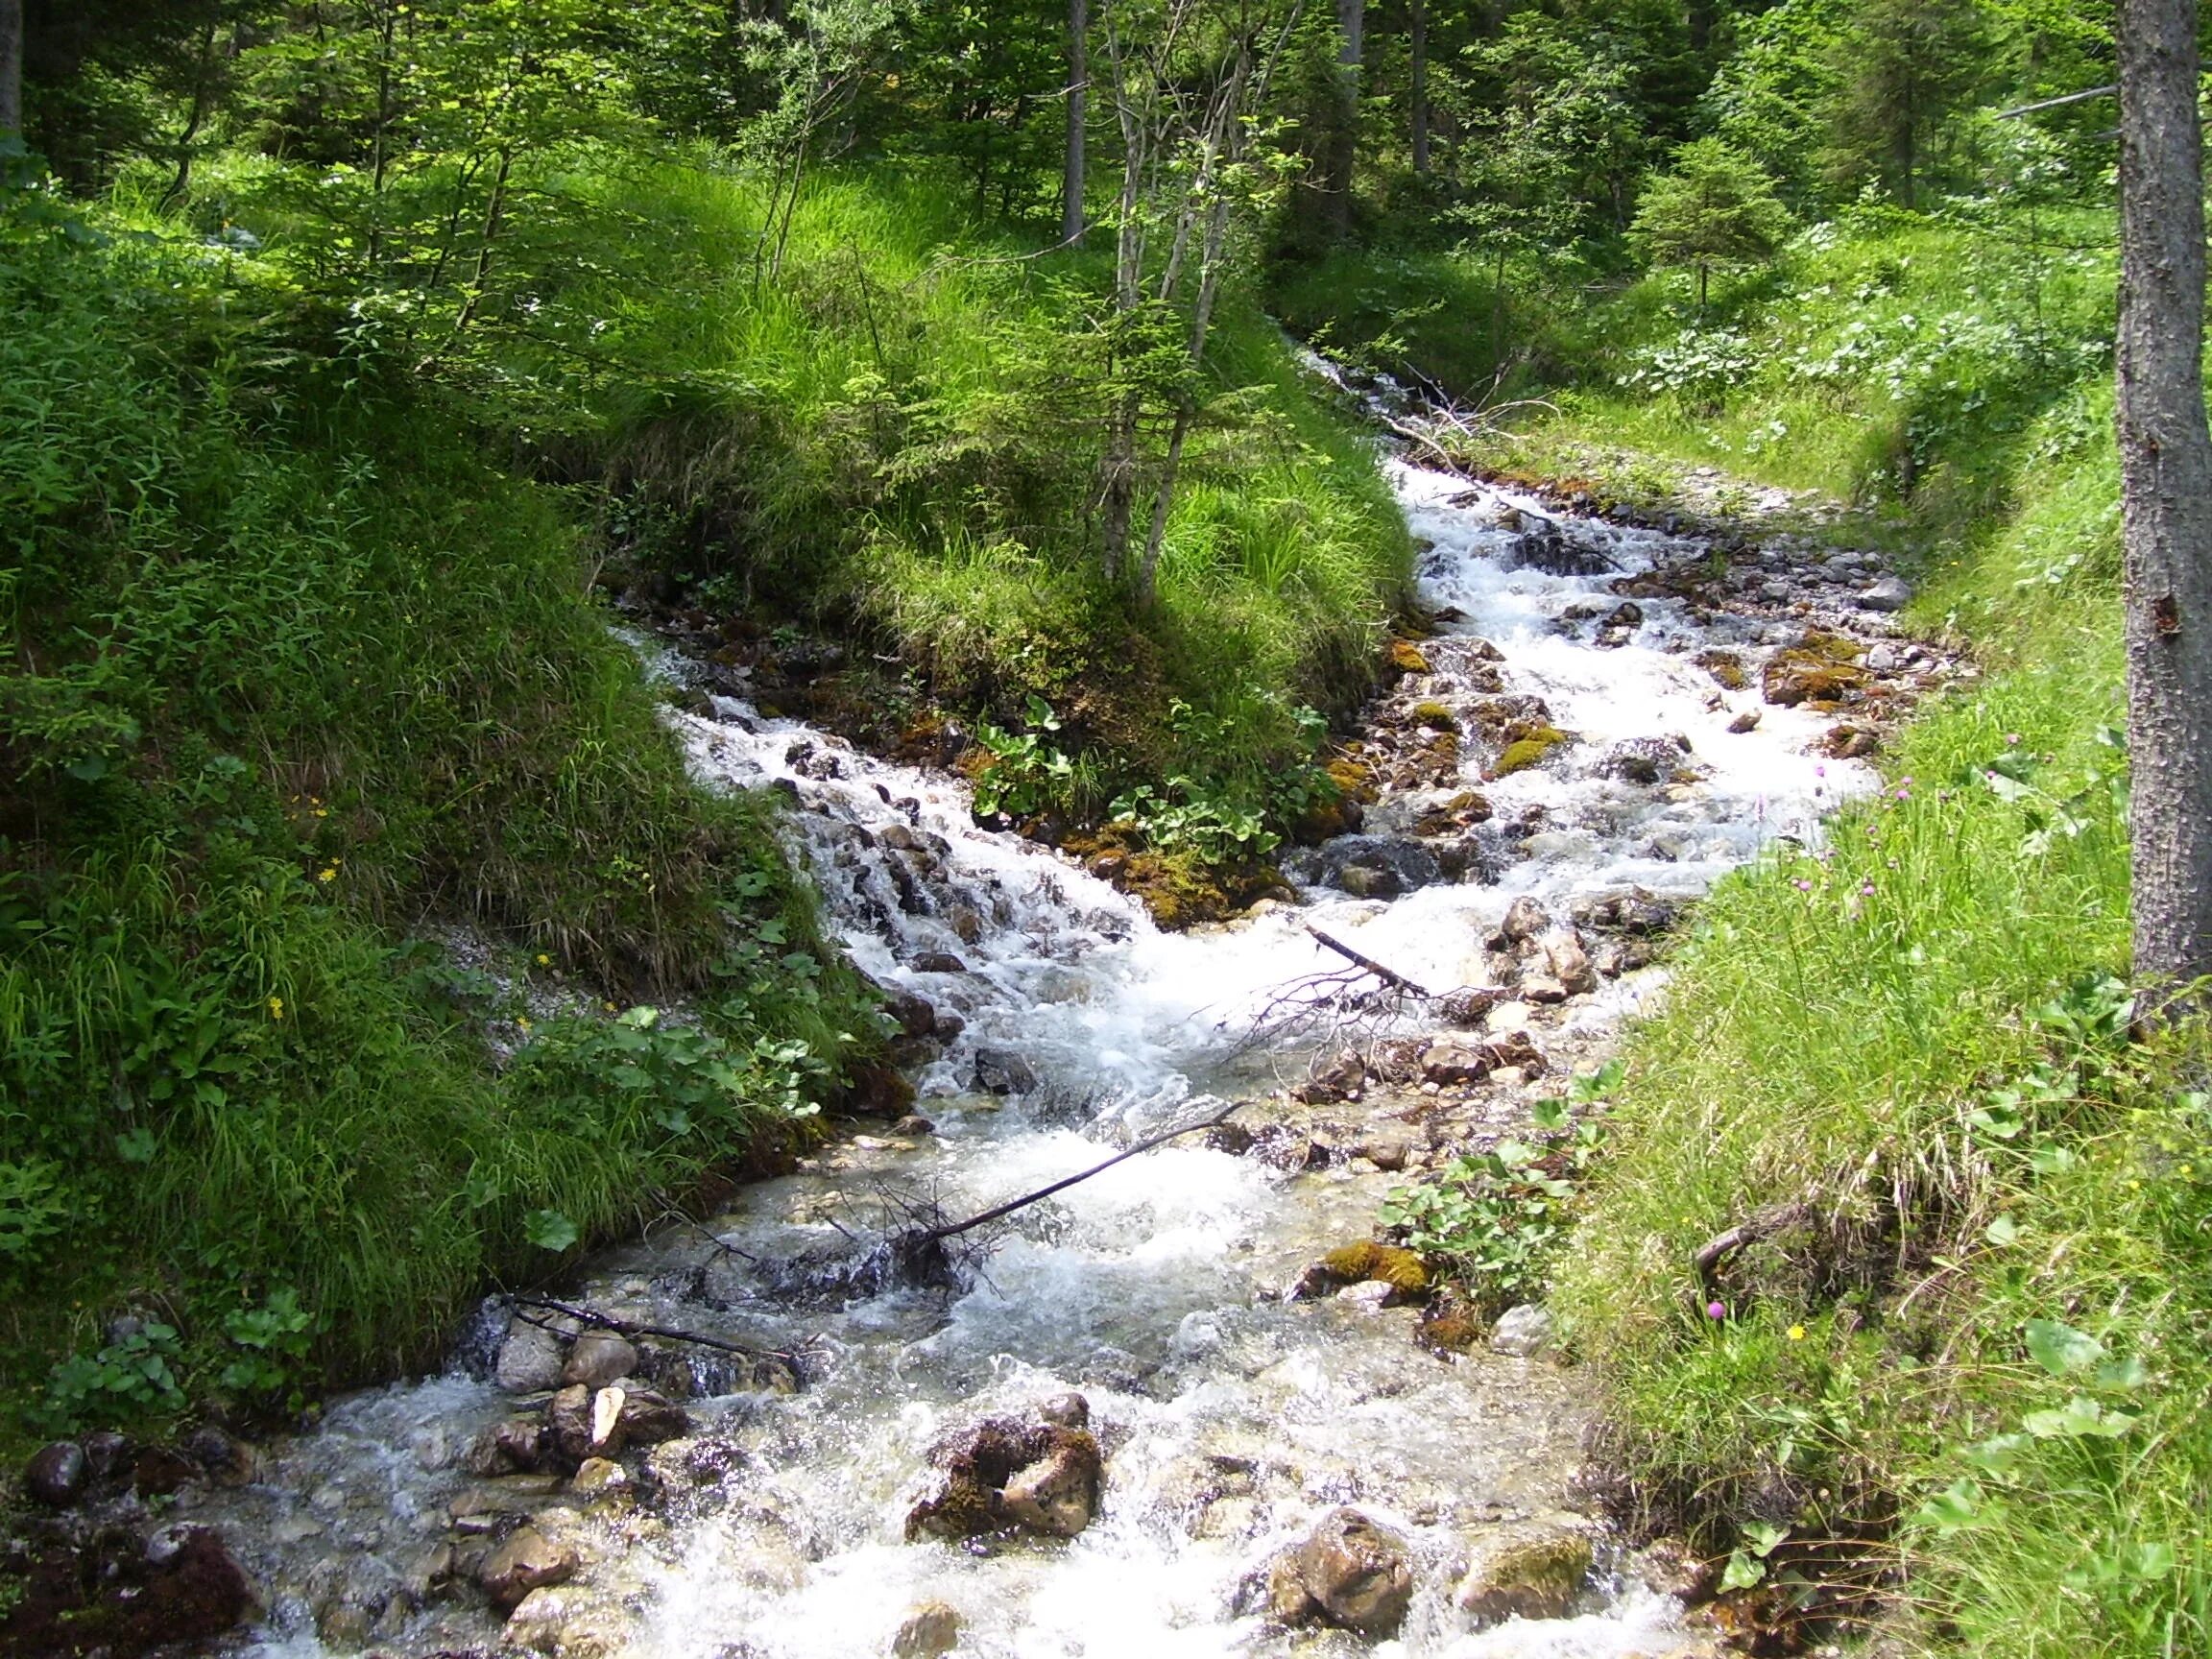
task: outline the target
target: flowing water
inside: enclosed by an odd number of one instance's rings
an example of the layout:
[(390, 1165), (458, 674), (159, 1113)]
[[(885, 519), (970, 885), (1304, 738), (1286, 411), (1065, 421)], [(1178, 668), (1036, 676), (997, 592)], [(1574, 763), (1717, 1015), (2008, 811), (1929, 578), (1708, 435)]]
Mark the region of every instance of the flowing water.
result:
[[(649, 1503), (597, 1503), (510, 1479), (501, 1502), (582, 1541), (588, 1562), (535, 1636), (549, 1651), (802, 1659), (884, 1654), (915, 1603), (944, 1601), (962, 1619), (962, 1656), (1377, 1653), (1432, 1658), (1668, 1654), (1688, 1644), (1675, 1604), (1622, 1578), (1605, 1549), (1572, 1616), (1475, 1629), (1450, 1597), (1468, 1540), (1487, 1527), (1566, 1511), (1587, 1415), (1573, 1373), (1543, 1358), (1435, 1357), (1410, 1340), (1415, 1313), (1364, 1297), (1284, 1295), (1321, 1250), (1371, 1236), (1376, 1201), (1402, 1177), (1342, 1156), (1292, 1171), (1192, 1139), (1145, 1154), (1014, 1217), (964, 1288), (837, 1295), (791, 1265), (836, 1256), (916, 1207), (964, 1215), (1087, 1166), (1136, 1136), (1241, 1099), (1254, 1128), (1287, 1107), (1272, 1092), (1305, 1058), (1231, 1049), (1227, 1040), (1284, 981), (1338, 966), (1302, 928), (1309, 922), (1433, 989), (1486, 981), (1483, 941), (1521, 894), (1562, 913), (1575, 897), (1634, 887), (1690, 897), (1779, 835), (1814, 841), (1823, 810), (1872, 777), (1815, 754), (1826, 722), (1778, 708), (1744, 733), (1728, 728), (1758, 702), (1757, 663), (1803, 631), (1775, 606), (1646, 598), (1623, 614), (1616, 582), (1707, 556), (1695, 541), (1579, 519), (1564, 524), (1573, 557), (1547, 550), (1549, 508), (1397, 462), (1389, 473), (1424, 551), (1421, 591), (1450, 621), (1395, 705), (1439, 702), (1464, 715), (1500, 696), (1535, 696), (1577, 741), (1519, 775), (1483, 783), (1484, 744), (1469, 736), (1460, 776), (1383, 797), (1355, 839), (1301, 855), (1304, 902), (1222, 929), (1163, 936), (1130, 900), (1048, 850), (974, 827), (960, 781), (863, 757), (836, 738), (720, 697), (711, 715), (674, 716), (697, 769), (738, 787), (779, 782), (796, 795), (789, 822), (847, 950), (878, 981), (927, 998), (950, 1043), (915, 1075), (934, 1133), (875, 1134), (833, 1146), (802, 1172), (744, 1190), (729, 1213), (605, 1258), (575, 1298), (612, 1314), (797, 1353), (803, 1386), (781, 1392), (699, 1366), (692, 1463)], [(499, 1625), (473, 1590), (435, 1593), (483, 1485), (458, 1466), (463, 1447), (517, 1403), (466, 1370), (338, 1403), (321, 1431), (267, 1450), (255, 1484), (191, 1500), (264, 1583), (270, 1614), (253, 1644), (273, 1654), (362, 1645), (415, 1654), (496, 1643)], [(1108, 1459), (1098, 1518), (1072, 1541), (903, 1542), (902, 1523), (946, 1431), (1080, 1389)], [(1270, 1627), (1259, 1585), (1274, 1553), (1336, 1504), (1354, 1503), (1406, 1540), (1417, 1588), (1394, 1640)], [(1539, 1041), (1558, 1053), (1609, 1029), (1655, 982), (1633, 970), (1540, 1019)], [(1425, 813), (1474, 786), (1492, 808), (1461, 840), (1467, 879), (1448, 880), (1414, 830)], [(1717, 645), (1743, 652), (1753, 689), (1727, 692), (1693, 659)], [(1359, 862), (1391, 870), (1388, 898), (1320, 885)]]

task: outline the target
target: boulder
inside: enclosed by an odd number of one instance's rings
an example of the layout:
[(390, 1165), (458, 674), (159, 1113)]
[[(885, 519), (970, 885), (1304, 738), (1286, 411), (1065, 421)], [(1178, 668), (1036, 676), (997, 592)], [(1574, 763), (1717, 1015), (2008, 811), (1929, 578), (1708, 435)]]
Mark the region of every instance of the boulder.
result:
[(1512, 1618), (1538, 1620), (1564, 1618), (1581, 1590), (1593, 1564), (1591, 1537), (1581, 1531), (1548, 1523), (1528, 1523), (1492, 1529), (1472, 1542), (1468, 1566), (1454, 1593), (1454, 1603), (1479, 1625), (1500, 1623)]
[(619, 1439), (626, 1446), (657, 1445), (687, 1434), (691, 1428), (690, 1416), (684, 1407), (656, 1390), (634, 1388), (627, 1391), (619, 1408)]
[(617, 1494), (629, 1486), (629, 1475), (621, 1465), (604, 1457), (592, 1457), (585, 1460), (570, 1480), (570, 1491), (580, 1498), (590, 1499)]
[(65, 1508), (77, 1501), (89, 1479), (90, 1462), (82, 1445), (72, 1441), (50, 1443), (32, 1455), (24, 1469), (25, 1489), (36, 1502), (53, 1508)]
[(1447, 994), (1440, 1001), (1438, 1011), (1440, 1018), (1450, 1024), (1466, 1029), (1479, 1029), (1489, 1011), (1504, 998), (1505, 993), (1501, 989), (1489, 987), (1463, 987)]
[(1892, 613), (1902, 610), (1913, 598), (1913, 590), (1911, 585), (1898, 577), (1892, 575), (1882, 578), (1859, 595), (1859, 603), (1863, 608), (1880, 613)]
[(563, 1382), (564, 1355), (562, 1339), (551, 1331), (518, 1318), (512, 1319), (496, 1361), (494, 1379), (499, 1387), (511, 1393), (531, 1393), (559, 1387)]
[(561, 1388), (547, 1405), (546, 1424), (552, 1453), (571, 1469), (592, 1454), (593, 1392), (581, 1383)]
[(568, 1354), (561, 1377), (562, 1382), (598, 1388), (634, 1374), (639, 1361), (637, 1348), (623, 1336), (610, 1331), (589, 1331), (577, 1337)]
[(1070, 1390), (1048, 1397), (1037, 1408), (1042, 1421), (1048, 1425), (1072, 1430), (1086, 1429), (1089, 1424), (1091, 1409), (1087, 1397), (1079, 1392)]
[(963, 1628), (963, 1621), (958, 1611), (943, 1601), (932, 1600), (917, 1604), (903, 1619), (893, 1638), (890, 1651), (894, 1659), (940, 1659), (957, 1647)]
[(1492, 1068), (1485, 1047), (1459, 1039), (1446, 1038), (1431, 1043), (1422, 1053), (1421, 1070), (1424, 1080), (1440, 1085), (1462, 1085), (1480, 1081)]
[(566, 1582), (579, 1571), (580, 1557), (573, 1545), (549, 1540), (533, 1526), (520, 1527), (491, 1553), (479, 1571), (478, 1581), (492, 1601), (503, 1611), (513, 1611), (531, 1591)]
[(472, 1475), (489, 1478), (536, 1470), (544, 1459), (548, 1449), (548, 1433), (544, 1423), (515, 1417), (493, 1425), (479, 1433), (464, 1455), (463, 1465)]
[(1578, 936), (1572, 927), (1557, 927), (1544, 935), (1540, 943), (1546, 974), (1560, 984), (1570, 996), (1587, 995), (1599, 989), (1599, 976)]
[(1524, 895), (1512, 902), (1492, 943), (1492, 949), (1500, 949), (1536, 939), (1551, 926), (1551, 919), (1541, 903), (1532, 897)]
[(1267, 1576), (1267, 1606), (1270, 1617), (1285, 1624), (1324, 1623), (1378, 1640), (1396, 1633), (1410, 1604), (1414, 1583), (1405, 1543), (1356, 1508), (1339, 1507), (1325, 1514), (1307, 1537), (1276, 1558)]
[(1099, 1465), (1095, 1448), (1070, 1439), (1056, 1446), (1046, 1456), (1016, 1473), (1002, 1489), (1002, 1511), (1008, 1520), (1046, 1536), (1068, 1538), (1080, 1534), (1094, 1519), (1098, 1496)]
[(971, 1537), (1019, 1525), (1050, 1536), (1070, 1536), (1087, 1525), (1095, 1510), (1103, 1458), (1094, 1436), (1084, 1430), (1004, 1419), (988, 1419), (933, 1446), (928, 1458), (943, 1474), (935, 1492), (911, 1508), (904, 1527), (907, 1539)]
[(1491, 1334), (1489, 1346), (1494, 1353), (1509, 1357), (1527, 1358), (1541, 1354), (1552, 1344), (1555, 1324), (1547, 1310), (1534, 1304), (1522, 1304), (1507, 1310), (1499, 1319)]
[(980, 1091), (999, 1095), (1026, 1094), (1038, 1089), (1039, 1081), (1036, 1071), (1022, 1056), (1009, 1049), (998, 1048), (977, 1048), (974, 1057), (974, 1085)]

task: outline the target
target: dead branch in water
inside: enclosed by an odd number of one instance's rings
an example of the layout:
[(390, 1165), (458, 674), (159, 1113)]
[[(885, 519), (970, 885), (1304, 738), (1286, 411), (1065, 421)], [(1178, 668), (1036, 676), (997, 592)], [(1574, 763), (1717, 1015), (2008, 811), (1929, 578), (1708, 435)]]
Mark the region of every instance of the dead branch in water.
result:
[(1344, 957), (1368, 974), (1382, 980), (1385, 986), (1425, 1000), (1430, 998), (1430, 993), (1405, 976), (1370, 958), (1308, 924), (1303, 929), (1323, 947)]
[(517, 1295), (511, 1299), (517, 1318), (539, 1328), (559, 1333), (555, 1321), (564, 1317), (590, 1329), (605, 1331), (626, 1337), (643, 1336), (685, 1343), (749, 1358), (779, 1358), (793, 1362), (798, 1356), (782, 1351), (765, 1350), (689, 1331), (622, 1319), (553, 1298), (532, 1295)]

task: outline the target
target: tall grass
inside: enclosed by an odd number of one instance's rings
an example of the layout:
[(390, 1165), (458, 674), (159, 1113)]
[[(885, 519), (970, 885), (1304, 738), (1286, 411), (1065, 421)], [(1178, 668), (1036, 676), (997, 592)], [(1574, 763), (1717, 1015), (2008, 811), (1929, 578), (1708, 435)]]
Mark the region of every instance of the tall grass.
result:
[[(1724, 883), (1702, 908), (1659, 1013), (1631, 1032), (1610, 1153), (1555, 1285), (1553, 1301), (1608, 1391), (1623, 1499), (1753, 1576), (1829, 1578), (1812, 1605), (1874, 1610), (1911, 1651), (1987, 1655), (2200, 1653), (2210, 1641), (2205, 1416), (2212, 1131), (2200, 1094), (2203, 1034), (2173, 1031), (2146, 1048), (2127, 1035), (2128, 864), (2120, 687), (2117, 485), (2109, 381), (2113, 269), (2100, 214), (2063, 225), (1928, 220), (1877, 211), (1806, 232), (1773, 271), (1740, 280), (1699, 317), (1680, 277), (1647, 279), (1547, 326), (1533, 352), (1554, 409), (1491, 458), (1630, 496), (1663, 494), (1689, 466), (1825, 494), (1853, 507), (1836, 533), (1887, 544), (1922, 585), (1910, 619), (1973, 655), (1985, 677), (1933, 698), (1886, 756), (1883, 796), (1837, 815), (1821, 849), (1784, 851)], [(1748, 1226), (1707, 1283), (1691, 1265), (1701, 1246)]]

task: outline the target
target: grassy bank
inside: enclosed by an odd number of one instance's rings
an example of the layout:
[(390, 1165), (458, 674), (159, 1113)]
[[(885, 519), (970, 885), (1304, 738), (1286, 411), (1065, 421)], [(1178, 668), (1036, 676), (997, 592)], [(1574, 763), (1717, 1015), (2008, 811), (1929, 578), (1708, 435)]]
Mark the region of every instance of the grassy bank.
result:
[[(1564, 348), (1546, 394), (1557, 413), (1523, 427), (1485, 458), (1531, 472), (1585, 477), (1618, 496), (1658, 495), (1691, 465), (1837, 497), (1858, 509), (1845, 534), (1875, 538), (1908, 560), (1923, 587), (1909, 621), (1971, 648), (1986, 677), (1929, 704), (1887, 754), (1883, 796), (1839, 815), (1823, 849), (1784, 851), (1724, 884), (1702, 910), (1662, 1013), (1632, 1033), (1609, 1154), (1559, 1272), (1553, 1299), (1609, 1392), (1623, 1503), (1720, 1559), (1755, 1625), (1806, 1606), (1877, 1611), (1912, 1650), (1993, 1654), (2197, 1652), (2212, 1639), (2202, 1327), (2212, 1309), (2202, 1240), (2212, 1220), (2212, 1142), (2196, 1032), (2132, 1043), (2126, 989), (2128, 883), (2117, 589), (2117, 482), (2108, 392), (2113, 263), (2090, 216), (2065, 227), (1939, 223), (1885, 212), (1804, 233), (1775, 270), (1724, 290), (1698, 319), (1681, 277), (1647, 279), (1549, 330)], [(1744, 1230), (1702, 1280), (1692, 1258), (1733, 1228)]]
[[(371, 341), (350, 338), (273, 266), (156, 220), (71, 209), (19, 191), (0, 204), (0, 517), (8, 524), (0, 731), (0, 1256), (9, 1391), (50, 1424), (163, 1412), (213, 1393), (276, 1406), (323, 1382), (429, 1358), (460, 1308), (494, 1275), (528, 1276), (793, 1135), (869, 1021), (857, 985), (814, 948), (810, 904), (784, 869), (761, 804), (708, 797), (688, 782), (628, 651), (590, 596), (584, 524), (563, 493), (490, 467), (469, 421)], [(427, 923), (463, 926), (491, 951), (470, 968), (409, 938)], [(695, 1028), (609, 1011), (694, 998)], [(624, 1058), (650, 1088), (610, 1080)], [(143, 1323), (136, 1334), (106, 1329), (125, 1310)]]

